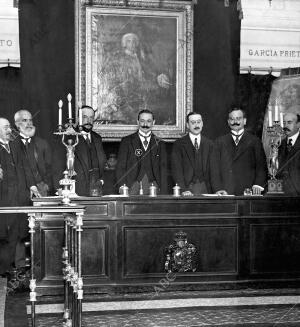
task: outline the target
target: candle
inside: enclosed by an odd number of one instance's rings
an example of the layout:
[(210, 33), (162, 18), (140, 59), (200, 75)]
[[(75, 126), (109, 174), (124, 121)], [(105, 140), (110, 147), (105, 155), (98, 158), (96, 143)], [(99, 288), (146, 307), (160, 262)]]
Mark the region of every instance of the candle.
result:
[(268, 112), (268, 126), (271, 127), (272, 127), (272, 110), (269, 109)]
[(72, 108), (71, 103), (72, 97), (70, 93), (67, 95), (68, 103), (68, 115), (69, 119), (72, 119)]
[(62, 124), (62, 111), (63, 101), (61, 100), (59, 100), (58, 104), (59, 108), (58, 117), (58, 125), (61, 126)]
[(280, 125), (283, 129), (284, 126), (283, 125), (283, 112), (280, 112)]
[(275, 104), (275, 117), (274, 121), (277, 122), (279, 121), (279, 109), (278, 104), (276, 99)]

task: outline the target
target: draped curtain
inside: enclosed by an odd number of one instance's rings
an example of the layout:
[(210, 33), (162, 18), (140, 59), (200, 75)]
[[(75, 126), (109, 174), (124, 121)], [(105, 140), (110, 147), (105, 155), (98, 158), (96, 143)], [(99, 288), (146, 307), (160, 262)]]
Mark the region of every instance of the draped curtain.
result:
[(264, 75), (254, 75), (250, 73), (248, 74), (243, 74), (239, 75), (238, 82), (238, 90), (237, 101), (238, 105), (242, 106), (246, 112), (247, 116), (247, 122), (246, 126), (248, 131), (257, 136), (261, 139), (263, 129), (264, 119), (269, 97), (271, 91), (272, 83), (276, 78), (276, 77), (270, 74)]
[(74, 95), (75, 89), (75, 81), (74, 44), (75, 40), (74, 33), (74, 0), (21, 0), (19, 4), (20, 49), (22, 73), (21, 75), (22, 83), (22, 106), (32, 112), (40, 135), (48, 139), (57, 126), (58, 108), (57, 104), (59, 99), (63, 99), (65, 104), (64, 108), (67, 108), (66, 103), (67, 102), (66, 95), (70, 93)]
[(18, 68), (8, 66), (0, 69), (0, 116), (9, 119), (12, 123), (14, 114), (20, 108), (21, 104), (21, 79), (20, 68)]
[(227, 112), (231, 105), (235, 104), (237, 92), (237, 81), (239, 70), (240, 26), (239, 13), (237, 9), (237, 1), (230, 1), (229, 7), (224, 7), (224, 1), (216, 0), (202, 0), (195, 6), (194, 23), (194, 111), (201, 113), (203, 117), (204, 123), (203, 133), (212, 139), (227, 132)]

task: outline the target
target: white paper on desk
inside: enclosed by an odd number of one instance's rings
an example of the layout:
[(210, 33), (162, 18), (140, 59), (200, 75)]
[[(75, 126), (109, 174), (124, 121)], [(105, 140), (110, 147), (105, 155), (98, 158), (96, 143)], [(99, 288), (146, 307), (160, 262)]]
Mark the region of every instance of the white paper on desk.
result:
[(226, 194), (227, 195), (223, 194), (225, 195), (217, 194), (202, 194), (203, 196), (214, 197), (222, 197), (226, 196), (224, 197), (229, 196), (234, 196), (236, 195)]

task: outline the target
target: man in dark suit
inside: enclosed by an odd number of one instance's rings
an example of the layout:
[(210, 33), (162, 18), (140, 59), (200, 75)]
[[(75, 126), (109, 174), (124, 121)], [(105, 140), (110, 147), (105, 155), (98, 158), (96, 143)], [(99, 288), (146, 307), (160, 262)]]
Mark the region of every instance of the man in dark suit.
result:
[(153, 134), (152, 129), (155, 123), (154, 117), (152, 112), (148, 110), (143, 110), (139, 112), (137, 121), (138, 131), (130, 135), (123, 138), (120, 145), (118, 156), (118, 161), (116, 169), (116, 175), (118, 187), (125, 184), (130, 188), (129, 194), (133, 195), (140, 194), (149, 194), (149, 186), (152, 183), (157, 186), (160, 194), (167, 194), (167, 169), (166, 167), (167, 163), (165, 143), (155, 135)]
[[(0, 118), (0, 206), (20, 206), (29, 205), (30, 201), (30, 192), (33, 192), (37, 197), (39, 195), (30, 174), (29, 167), (20, 154), (14, 140), (10, 141), (12, 136), (12, 132), (9, 121), (4, 118)], [(24, 215), (10, 214), (8, 215), (1, 215), (0, 220), (0, 273), (3, 273), (11, 268), (11, 264), (15, 262), (15, 258), (16, 246), (19, 240), (23, 238), (27, 235), (27, 217)]]
[(279, 148), (278, 158), (279, 160), (279, 168), (277, 176), (278, 177), (283, 179), (283, 189), (285, 194), (290, 195), (300, 195), (300, 139), (299, 135), (300, 121), (300, 115), (293, 113), (288, 113), (284, 115), (284, 129), (286, 133), (287, 137), (282, 142)]
[[(79, 141), (75, 148), (74, 172), (76, 173), (75, 178), (76, 184), (75, 182), (76, 193), (81, 196), (95, 195), (92, 190), (97, 190), (97, 192), (101, 192), (100, 188), (102, 187), (103, 181), (102, 181), (106, 160), (106, 156), (103, 148), (101, 136), (93, 131), (92, 130), (94, 121), (95, 113), (92, 107), (88, 106), (82, 106), (82, 124), (83, 130), (79, 137)], [(55, 158), (57, 158), (53, 165), (54, 169), (53, 173), (54, 177), (54, 183), (58, 188), (58, 181), (63, 178), (62, 174), (66, 167), (66, 150), (61, 145), (61, 138), (58, 145), (55, 150), (56, 153)]]
[(199, 195), (205, 193), (211, 193), (210, 172), (210, 158), (213, 147), (213, 142), (201, 135), (203, 124), (202, 118), (200, 114), (191, 111), (187, 116), (186, 121), (186, 125), (189, 132), (188, 134), (179, 139), (174, 142), (172, 152), (172, 174), (174, 182), (180, 186), (183, 195), (187, 196), (194, 195)]
[(42, 196), (46, 196), (52, 193), (52, 178), (51, 174), (52, 158), (52, 154), (51, 149), (47, 141), (35, 135), (36, 129), (34, 125), (33, 126), (32, 116), (30, 112), (26, 110), (20, 110), (14, 114), (14, 118), (15, 124), (19, 132), (20, 137), (16, 138), (15, 143), (19, 147), (19, 151), (25, 158), (28, 162), (34, 183), (37, 187), (39, 192)]
[(259, 195), (264, 189), (267, 177), (267, 167), (265, 154), (262, 145), (261, 140), (255, 136), (245, 131), (246, 119), (245, 112), (239, 108), (234, 108), (230, 110), (228, 117), (228, 124), (231, 132), (219, 138), (215, 141), (212, 159), (212, 183), (213, 191), (221, 195), (232, 194), (241, 196), (246, 188), (251, 188), (254, 195)]

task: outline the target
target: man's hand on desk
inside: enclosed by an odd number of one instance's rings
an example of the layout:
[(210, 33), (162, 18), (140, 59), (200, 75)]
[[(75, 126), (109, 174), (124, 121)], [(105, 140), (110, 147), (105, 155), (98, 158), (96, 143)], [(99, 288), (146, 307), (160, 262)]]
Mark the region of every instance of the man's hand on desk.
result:
[(41, 195), (38, 190), (37, 187), (38, 186), (31, 186), (30, 189), (30, 197), (32, 200), (33, 196), (37, 197), (41, 197)]
[(193, 193), (190, 191), (185, 191), (181, 193), (183, 194), (181, 195), (186, 196), (193, 196)]
[(258, 185), (253, 185), (252, 188), (252, 194), (255, 195), (261, 195), (261, 193), (264, 189), (264, 188)]

